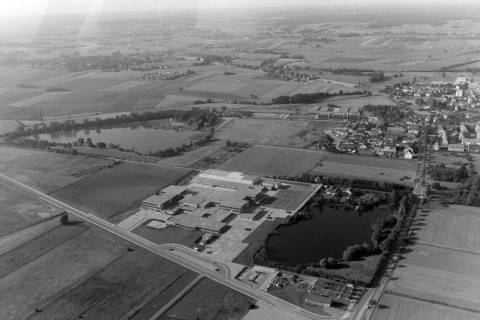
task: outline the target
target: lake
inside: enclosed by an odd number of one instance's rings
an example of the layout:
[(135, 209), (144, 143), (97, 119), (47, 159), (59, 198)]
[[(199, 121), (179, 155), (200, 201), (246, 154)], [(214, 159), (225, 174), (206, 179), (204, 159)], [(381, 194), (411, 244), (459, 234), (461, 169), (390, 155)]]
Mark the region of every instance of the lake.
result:
[(180, 146), (183, 144), (189, 144), (193, 137), (199, 134), (193, 130), (177, 129), (163, 129), (151, 127), (139, 126), (134, 127), (125, 127), (85, 130), (60, 131), (53, 133), (42, 134), (30, 137), (36, 139), (59, 143), (72, 143), (78, 141), (79, 138), (91, 138), (93, 143), (103, 142), (117, 144), (126, 149), (133, 148), (138, 151), (145, 154), (152, 150), (152, 152)]
[(304, 264), (313, 262), (317, 262), (322, 258), (330, 257), (341, 258), (344, 250), (349, 246), (358, 243), (369, 242), (371, 234), (371, 228), (372, 222), (379, 218), (385, 217), (392, 213), (389, 207), (385, 206), (379, 206), (368, 212), (359, 213), (353, 210), (346, 211), (341, 205), (337, 208), (329, 205), (325, 205), (322, 207), (315, 207), (310, 209), (311, 219), (298, 221), (297, 223), (289, 225), (283, 225), (278, 228), (278, 234), (273, 234), (268, 237), (266, 244), (266, 254), (267, 260), (279, 262), (285, 265), (294, 266), (298, 264)]

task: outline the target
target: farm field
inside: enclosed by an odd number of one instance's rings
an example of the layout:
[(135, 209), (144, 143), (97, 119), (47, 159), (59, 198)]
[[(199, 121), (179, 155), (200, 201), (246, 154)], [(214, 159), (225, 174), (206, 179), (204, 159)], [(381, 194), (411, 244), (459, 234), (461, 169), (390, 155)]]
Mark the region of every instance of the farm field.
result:
[(27, 227), (44, 220), (61, 212), (60, 210), (51, 206), (44, 202), (42, 202), (26, 193), (16, 188), (0, 179), (0, 205), (2, 209), (0, 217), (0, 237)]
[(87, 319), (98, 319), (113, 320), (132, 317), (138, 311), (144, 308), (154, 298), (170, 287), (175, 290), (170, 290), (171, 297), (185, 285), (185, 280), (190, 278), (196, 274), (163, 258), (139, 248), (132, 252), (126, 252), (119, 257), (68, 292), (43, 307), (44, 312), (33, 315), (27, 319), (57, 319), (73, 318), (79, 315)]
[(158, 163), (175, 165), (184, 166), (191, 166), (195, 163), (212, 154), (218, 151), (225, 146), (225, 141), (215, 141), (217, 142), (212, 142), (205, 146), (202, 146), (178, 156), (171, 157), (159, 160)]
[(382, 299), (382, 302), (377, 310), (373, 319), (378, 320), (448, 320), (452, 319), (461, 320), (467, 320), (480, 319), (480, 316), (476, 313), (446, 306), (439, 304), (431, 303), (390, 294), (385, 294)]
[(394, 274), (393, 278), (388, 285), (387, 290), (400, 294), (408, 296), (453, 306), (464, 309), (475, 310), (480, 313), (480, 281), (477, 270), (480, 270), (480, 259), (478, 254), (472, 254), (448, 249), (426, 246), (417, 243), (412, 249), (413, 250), (401, 264), (405, 266), (397, 269)]
[[(477, 271), (480, 267), (480, 256), (478, 251), (480, 214), (478, 208), (456, 205), (447, 207), (433, 207), (421, 213), (414, 228), (413, 243), (404, 249), (404, 256), (388, 284), (386, 289), (389, 294), (384, 296), (379, 304), (386, 306), (377, 309), (375, 319), (407, 319), (414, 309), (406, 305), (405, 299), (411, 300), (410, 305), (418, 304), (431, 306), (428, 313), (431, 319), (436, 319), (436, 314), (443, 314), (437, 319), (480, 319), (480, 282)], [(412, 319), (421, 319), (412, 314)]]
[(179, 179), (188, 174), (189, 170), (168, 168), (145, 164), (122, 163), (113, 167), (81, 180), (62, 189), (55, 192), (54, 196), (70, 203), (79, 208), (82, 208), (106, 219), (111, 218), (128, 210), (137, 208), (142, 200), (169, 185), (174, 183)]
[(158, 320), (167, 320), (175, 318), (181, 318), (188, 317), (209, 320), (229, 320), (242, 319), (249, 309), (249, 304), (254, 302), (253, 300), (219, 284), (208, 279), (202, 279), (199, 283), (178, 302), (165, 312)]
[[(257, 145), (252, 147), (244, 152), (223, 164), (219, 168), (223, 170), (239, 171), (264, 176), (300, 176), (306, 173), (317, 175), (324, 175), (352, 177), (360, 179), (383, 181), (409, 185), (413, 184), (416, 173), (416, 161), (398, 159), (375, 157), (339, 154), (322, 151), (287, 148), (268, 146), (261, 146)], [(405, 175), (410, 179), (404, 179)], [(292, 167), (292, 163), (297, 164)]]
[(42, 190), (46, 192), (52, 192), (57, 189), (70, 184), (112, 165), (112, 161), (88, 157), (67, 155), (29, 149), (23, 149), (0, 146), (0, 169), (5, 175)]
[(276, 120), (262, 119), (236, 119), (223, 126), (216, 134), (216, 138), (223, 140), (229, 140), (239, 142), (246, 142), (252, 144), (264, 144), (282, 146), (304, 147), (310, 145), (324, 135), (323, 130), (336, 126), (339, 122), (319, 121), (314, 121), (310, 122), (304, 121)]
[(412, 186), (416, 177), (417, 162), (410, 160), (376, 157), (329, 153), (326, 152), (319, 165), (314, 168), (310, 173), (320, 175), (342, 176), (368, 180), (372, 180), (389, 182)]
[[(480, 253), (480, 212), (477, 207), (473, 207), (458, 205), (452, 205), (446, 208), (433, 209), (432, 212), (422, 214), (418, 223), (419, 229), (417, 232), (418, 241), (425, 244)], [(449, 230), (449, 232), (444, 232), (439, 230)]]
[(231, 159), (218, 168), (222, 170), (237, 171), (263, 176), (299, 176), (310, 171), (317, 166), (325, 155), (325, 152), (275, 147), (257, 145), (248, 149), (237, 156)]
[[(83, 281), (118, 257), (126, 249), (122, 244), (118, 244), (118, 240), (113, 240), (108, 234), (101, 234), (92, 229), (89, 229), (72, 238), (33, 260), (21, 266), (17, 265), (17, 269), (9, 273), (0, 279), (0, 311), (4, 320), (23, 319), (34, 313), (35, 308), (39, 308), (50, 301)], [(73, 228), (85, 228), (81, 224)], [(49, 236), (42, 240), (50, 242)], [(73, 226), (63, 226), (60, 228), (70, 228)], [(54, 232), (58, 229), (54, 229), (48, 232)], [(12, 255), (16, 256), (15, 249)]]

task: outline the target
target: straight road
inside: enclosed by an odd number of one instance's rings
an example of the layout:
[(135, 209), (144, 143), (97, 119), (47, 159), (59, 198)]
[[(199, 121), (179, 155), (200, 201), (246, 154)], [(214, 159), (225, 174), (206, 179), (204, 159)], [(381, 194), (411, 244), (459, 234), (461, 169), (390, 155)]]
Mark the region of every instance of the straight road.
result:
[[(257, 290), (231, 278), (229, 267), (220, 262), (216, 261), (208, 265), (205, 263), (198, 264), (199, 258), (197, 254), (184, 249), (182, 246), (172, 244), (160, 246), (126, 230), (100, 218), (92, 214), (84, 212), (69, 205), (34, 188), (13, 179), (1, 173), (0, 178), (62, 209), (75, 216), (127, 241), (172, 261), (184, 267), (192, 270), (256, 300), (260, 300), (279, 308), (284, 312), (290, 314), (300, 320), (305, 319), (336, 319), (331, 316), (324, 316), (316, 314), (269, 294), (263, 291)], [(175, 254), (175, 250), (180, 250), (185, 254), (179, 255)]]

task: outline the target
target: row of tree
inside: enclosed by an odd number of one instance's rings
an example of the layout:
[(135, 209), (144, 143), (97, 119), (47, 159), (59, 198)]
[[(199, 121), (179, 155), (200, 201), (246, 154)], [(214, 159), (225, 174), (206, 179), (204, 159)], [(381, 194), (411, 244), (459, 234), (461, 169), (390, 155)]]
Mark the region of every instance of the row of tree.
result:
[(280, 96), (272, 99), (272, 104), (297, 104), (314, 103), (321, 99), (323, 99), (334, 96), (341, 95), (356, 95), (367, 94), (368, 92), (364, 90), (362, 91), (344, 92), (341, 90), (337, 93), (322, 92), (312, 93), (301, 93), (290, 96)]

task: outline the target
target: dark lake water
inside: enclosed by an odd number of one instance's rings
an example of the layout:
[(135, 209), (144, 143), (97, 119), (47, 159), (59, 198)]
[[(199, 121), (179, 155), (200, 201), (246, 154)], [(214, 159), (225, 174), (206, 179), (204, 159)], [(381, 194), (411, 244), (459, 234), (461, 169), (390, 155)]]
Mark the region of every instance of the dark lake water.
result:
[(283, 225), (278, 228), (278, 234), (273, 234), (267, 239), (266, 246), (267, 259), (271, 261), (276, 261), (286, 265), (294, 266), (298, 264), (304, 264), (313, 262), (317, 262), (322, 258), (330, 257), (341, 258), (344, 250), (349, 246), (358, 243), (369, 242), (371, 234), (371, 226), (372, 222), (379, 218), (387, 216), (393, 212), (387, 206), (380, 206), (368, 212), (359, 213), (352, 210), (345, 211), (341, 206), (337, 208), (326, 205), (320, 208), (314, 208), (310, 210), (312, 218), (308, 220), (303, 220), (291, 225)]
[(179, 129), (163, 129), (148, 127), (139, 126), (135, 127), (128, 127), (114, 128), (72, 131), (62, 131), (49, 134), (40, 134), (31, 138), (60, 143), (72, 143), (76, 141), (80, 138), (91, 138), (93, 143), (103, 142), (117, 144), (126, 149), (133, 148), (138, 151), (144, 153), (152, 152), (180, 146), (183, 144), (189, 144), (192, 137), (197, 134), (195, 131)]

